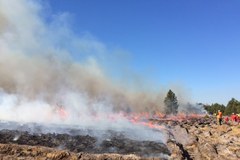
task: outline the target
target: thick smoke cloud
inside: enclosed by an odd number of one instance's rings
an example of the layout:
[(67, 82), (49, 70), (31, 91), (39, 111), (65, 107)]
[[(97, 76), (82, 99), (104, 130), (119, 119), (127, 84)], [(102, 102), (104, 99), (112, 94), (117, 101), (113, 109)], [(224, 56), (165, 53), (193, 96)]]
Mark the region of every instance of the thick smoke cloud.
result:
[[(65, 13), (54, 15), (49, 15), (48, 21), (43, 17), (44, 6), (38, 1), (21, 0), (19, 1), (12, 0), (8, 1), (0, 0), (0, 76), (0, 87), (4, 93), (13, 94), (31, 100), (40, 100), (50, 104), (55, 104), (63, 100), (67, 93), (72, 92), (86, 95), (89, 103), (94, 103), (98, 101), (107, 101), (114, 111), (140, 111), (159, 110), (162, 103), (162, 96), (145, 91), (129, 90), (113, 82), (110, 77), (106, 75), (98, 61), (91, 53), (100, 54), (106, 51), (105, 45), (85, 35), (81, 37), (76, 37), (70, 28), (67, 21), (69, 14)], [(73, 51), (76, 51), (83, 55), (84, 58), (75, 62), (71, 56)]]
[[(142, 112), (163, 111), (163, 100), (166, 95), (161, 92), (157, 93), (144, 89), (139, 89), (143, 86), (133, 86), (126, 85), (129, 77), (119, 83), (106, 73), (100, 59), (104, 59), (104, 55), (109, 54), (107, 47), (102, 43), (93, 38), (90, 34), (85, 34), (78, 36), (72, 32), (70, 23), (71, 15), (67, 13), (51, 14), (44, 1), (22, 0), (0, 0), (0, 118), (8, 120), (23, 121), (46, 122), (56, 122), (61, 121), (61, 118), (53, 114), (58, 106), (63, 106), (70, 115), (65, 122), (74, 123), (81, 117), (82, 125), (86, 124), (95, 123), (91, 117), (97, 118), (112, 114), (117, 114), (121, 112)], [(103, 125), (106, 122), (102, 121)]]
[[(90, 34), (84, 34), (80, 36), (75, 35), (68, 20), (72, 16), (68, 13), (52, 14), (42, 1), (28, 0), (0, 0), (0, 120), (23, 122), (34, 122), (48, 124), (75, 125), (81, 128), (92, 128), (102, 130), (113, 129), (119, 131), (128, 131), (125, 133), (134, 138), (139, 138), (142, 140), (158, 140), (165, 141), (164, 133), (155, 132), (142, 126), (133, 125), (125, 114), (129, 112), (144, 112), (163, 111), (163, 102), (167, 90), (163, 89), (164, 92), (157, 92), (141, 88), (145, 87), (135, 85), (131, 86), (127, 85), (129, 76), (119, 83), (106, 73), (101, 61), (105, 55), (110, 53), (107, 46), (93, 38)], [(180, 109), (184, 111), (185, 108), (183, 104), (187, 101), (180, 97)], [(61, 107), (65, 108), (62, 113)], [(138, 80), (135, 84), (139, 84)]]

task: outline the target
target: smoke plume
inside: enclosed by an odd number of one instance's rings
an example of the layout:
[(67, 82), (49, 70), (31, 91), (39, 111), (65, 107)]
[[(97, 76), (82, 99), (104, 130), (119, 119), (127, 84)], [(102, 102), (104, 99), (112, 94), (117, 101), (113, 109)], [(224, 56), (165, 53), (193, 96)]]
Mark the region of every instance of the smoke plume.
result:
[[(162, 102), (162, 96), (149, 92), (144, 91), (130, 90), (112, 81), (110, 77), (106, 74), (96, 58), (91, 53), (97, 54), (106, 51), (106, 47), (101, 43), (86, 35), (75, 37), (68, 24), (69, 13), (64, 13), (56, 15), (48, 15), (50, 20), (44, 19), (43, 11), (46, 9), (39, 1), (22, 0), (18, 1), (12, 0), (8, 1), (0, 0), (0, 58), (0, 87), (3, 93), (16, 96), (18, 97), (18, 101), (24, 100), (25, 101), (42, 101), (48, 104), (54, 104), (59, 103), (65, 99), (67, 94), (71, 92), (78, 93), (86, 97), (90, 107), (95, 103), (99, 101), (104, 101), (110, 105), (114, 111), (134, 111), (159, 110)], [(83, 59), (74, 61), (72, 51), (79, 52), (73, 54), (82, 54)]]
[[(81, 36), (75, 35), (71, 28), (69, 20), (72, 16), (68, 13), (64, 13), (52, 14), (42, 1), (24, 0), (0, 0), (0, 118), (8, 120), (20, 121), (49, 122), (56, 122), (62, 119), (58, 116), (54, 116), (56, 108), (63, 107), (70, 116), (65, 122), (73, 123), (77, 121), (81, 118), (82, 125), (98, 122), (98, 117), (105, 117), (111, 113), (121, 117), (121, 111), (126, 112), (142, 112), (163, 111), (163, 99), (165, 95), (151, 91), (134, 88), (120, 84), (115, 81), (105, 72), (104, 68), (99, 61), (99, 57), (102, 58), (109, 52), (106, 46), (88, 34), (84, 34)], [(95, 121), (88, 117), (95, 117)], [(120, 118), (119, 122), (125, 120)], [(104, 125), (105, 120), (102, 121)]]

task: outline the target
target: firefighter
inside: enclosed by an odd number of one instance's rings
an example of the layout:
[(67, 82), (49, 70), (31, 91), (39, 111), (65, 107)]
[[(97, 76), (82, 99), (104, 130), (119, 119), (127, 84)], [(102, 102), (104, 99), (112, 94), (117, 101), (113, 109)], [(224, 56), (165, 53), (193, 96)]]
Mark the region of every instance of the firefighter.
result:
[(229, 117), (227, 115), (224, 119), (224, 120), (227, 125), (229, 121)]
[(237, 115), (237, 121), (239, 125), (240, 122), (240, 113), (238, 114)]
[(222, 113), (219, 109), (218, 111), (217, 118), (217, 122), (220, 126), (222, 123)]
[(234, 125), (237, 123), (237, 115), (234, 113), (232, 113), (231, 118), (233, 126)]

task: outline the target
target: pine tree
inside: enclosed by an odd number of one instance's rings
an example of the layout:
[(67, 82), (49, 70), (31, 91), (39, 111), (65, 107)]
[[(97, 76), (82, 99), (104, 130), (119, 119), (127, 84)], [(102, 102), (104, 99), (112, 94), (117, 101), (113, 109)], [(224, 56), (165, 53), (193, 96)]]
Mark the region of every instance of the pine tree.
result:
[(225, 108), (225, 113), (226, 115), (230, 115), (232, 113), (239, 113), (240, 111), (240, 102), (237, 100), (233, 98), (228, 102), (226, 109)]
[(166, 97), (164, 101), (165, 107), (165, 113), (168, 114), (177, 114), (178, 112), (178, 108), (179, 104), (178, 106), (178, 101), (176, 96), (175, 93), (170, 90), (169, 90)]

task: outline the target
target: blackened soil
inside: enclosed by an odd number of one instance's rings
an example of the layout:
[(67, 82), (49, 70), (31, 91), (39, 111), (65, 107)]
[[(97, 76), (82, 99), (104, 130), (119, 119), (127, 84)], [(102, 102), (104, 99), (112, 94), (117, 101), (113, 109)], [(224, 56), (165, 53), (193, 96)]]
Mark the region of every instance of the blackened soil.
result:
[(149, 156), (153, 157), (157, 157), (164, 154), (167, 155), (171, 155), (165, 144), (161, 143), (161, 142), (133, 140), (124, 136), (123, 134), (117, 134), (113, 131), (109, 131), (108, 136), (100, 139), (95, 136), (80, 132), (79, 130), (75, 132), (74, 130), (70, 131), (75, 134), (65, 133), (37, 133), (37, 130), (35, 128), (34, 132), (26, 131), (22, 128), (17, 130), (11, 129), (9, 127), (5, 127), (8, 129), (3, 129), (3, 124), (0, 123), (0, 143), (7, 144), (15, 144), (35, 146), (43, 146), (48, 147), (68, 150), (72, 152), (99, 153), (108, 153), (131, 154), (135, 154), (140, 156), (149, 157)]

